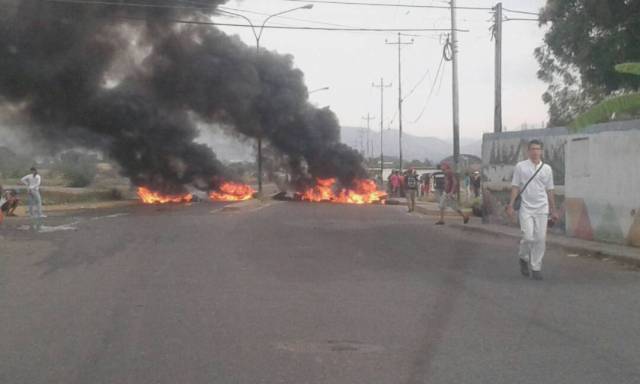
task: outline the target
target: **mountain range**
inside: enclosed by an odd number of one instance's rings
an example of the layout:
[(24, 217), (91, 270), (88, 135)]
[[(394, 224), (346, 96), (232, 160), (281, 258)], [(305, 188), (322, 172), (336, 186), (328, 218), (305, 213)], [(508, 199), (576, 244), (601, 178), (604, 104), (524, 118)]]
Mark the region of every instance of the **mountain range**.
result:
[[(222, 130), (210, 127), (201, 131), (201, 135), (198, 141), (208, 144), (216, 153), (219, 158), (226, 161), (254, 161), (254, 140), (227, 135)], [(434, 164), (447, 157), (452, 155), (453, 150), (452, 141), (444, 140), (434, 137), (426, 137), (403, 133), (403, 157), (406, 161), (417, 160), (423, 161), (428, 158)], [(367, 129), (352, 127), (342, 127), (341, 134), (341, 142), (363, 153), (367, 145)], [(399, 157), (398, 130), (385, 130), (383, 136), (384, 156)], [(475, 139), (461, 138), (460, 153), (480, 156), (482, 139)], [(380, 131), (369, 130), (369, 145), (373, 150), (364, 154), (368, 157), (378, 157), (380, 153)]]
[[(417, 136), (403, 132), (403, 158), (408, 161), (414, 160), (418, 160), (422, 161), (428, 159), (432, 162), (436, 163), (453, 154), (453, 146), (452, 141), (444, 140), (434, 137)], [(341, 141), (362, 153), (365, 152), (367, 145), (367, 130), (362, 128), (350, 127), (342, 127), (341, 136)], [(399, 130), (389, 130), (384, 130), (382, 141), (383, 141), (383, 151), (385, 156), (399, 157), (399, 144), (398, 140)], [(460, 143), (460, 153), (481, 156), (481, 151), (482, 139), (477, 139), (461, 138)], [(371, 149), (364, 155), (368, 157), (377, 157), (380, 153), (380, 131), (369, 130), (369, 147), (374, 149), (371, 154)]]

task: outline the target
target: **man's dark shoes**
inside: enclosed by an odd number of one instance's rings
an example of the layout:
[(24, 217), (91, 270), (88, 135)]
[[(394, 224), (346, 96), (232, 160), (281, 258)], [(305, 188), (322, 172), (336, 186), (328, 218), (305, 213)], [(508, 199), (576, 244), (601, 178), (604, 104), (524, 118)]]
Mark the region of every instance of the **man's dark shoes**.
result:
[(519, 260), (520, 264), (520, 270), (522, 275), (528, 277), (529, 277), (529, 269), (528, 262), (524, 260), (521, 259)]
[(543, 277), (541, 271), (532, 271), (532, 278), (535, 280), (539, 280), (537, 281), (543, 280)]

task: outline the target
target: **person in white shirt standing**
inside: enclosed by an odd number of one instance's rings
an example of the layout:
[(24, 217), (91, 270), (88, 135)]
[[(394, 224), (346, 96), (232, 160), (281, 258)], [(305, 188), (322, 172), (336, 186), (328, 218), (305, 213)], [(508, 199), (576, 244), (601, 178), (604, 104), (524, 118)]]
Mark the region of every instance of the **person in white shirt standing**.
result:
[[(41, 196), (39, 190), (41, 183), (41, 177), (38, 173), (36, 168), (33, 166), (30, 170), (32, 173), (23, 177), (20, 181), (27, 186), (28, 190), (28, 212), (31, 217), (38, 218), (45, 217), (42, 212), (42, 201)], [(36, 211), (34, 216), (34, 206)]]
[(550, 216), (552, 221), (557, 221), (559, 217), (556, 209), (554, 191), (553, 172), (551, 167), (542, 161), (543, 144), (538, 140), (533, 140), (528, 143), (528, 159), (517, 163), (513, 174), (511, 196), (507, 211), (512, 218), (518, 207), (513, 206), (519, 196), (521, 200), (518, 214), (522, 235), (519, 251), (519, 258), (521, 273), (526, 276), (530, 275), (536, 280), (542, 280), (541, 268), (545, 250), (547, 224)]

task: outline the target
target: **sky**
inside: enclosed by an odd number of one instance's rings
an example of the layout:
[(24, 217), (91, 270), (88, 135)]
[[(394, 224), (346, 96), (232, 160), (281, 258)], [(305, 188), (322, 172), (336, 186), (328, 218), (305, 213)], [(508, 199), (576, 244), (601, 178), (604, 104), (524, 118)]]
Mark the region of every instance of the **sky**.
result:
[[(310, 101), (319, 107), (329, 106), (337, 115), (342, 126), (367, 126), (363, 117), (369, 113), (376, 118), (371, 121), (371, 129), (380, 130), (380, 90), (371, 85), (382, 78), (393, 86), (384, 89), (384, 129), (398, 129), (398, 46), (384, 43), (398, 41), (396, 32), (355, 32), (301, 31), (266, 29), (261, 40), (261, 47), (280, 53), (293, 55), (295, 66), (303, 71), (308, 90), (330, 87), (310, 94)], [(452, 71), (450, 62), (444, 60), (439, 77), (435, 78), (442, 55), (443, 32), (416, 32), (414, 37), (402, 37), (406, 43), (413, 39), (413, 44), (402, 47), (403, 131), (420, 136), (432, 136), (447, 140), (452, 139)], [(491, 39), (491, 15), (489, 10), (457, 10), (458, 28), (470, 31), (458, 33), (459, 51), (460, 136), (464, 138), (480, 139), (482, 134), (493, 130), (494, 76), (494, 43)], [(547, 121), (547, 108), (540, 98), (547, 86), (535, 77), (539, 66), (533, 55), (534, 49), (542, 44), (544, 30), (534, 21), (508, 21), (503, 24), (503, 124), (507, 130), (517, 130), (523, 123), (539, 126)], [(268, 25), (332, 27), (339, 26), (377, 28), (423, 28), (450, 29), (450, 11), (446, 9), (425, 9), (394, 7), (370, 7), (315, 3), (312, 9), (302, 9), (270, 20)], [(243, 14), (260, 25), (267, 15), (301, 6), (307, 3), (282, 0), (229, 0), (224, 9)], [(508, 9), (537, 12), (544, 4), (545, 0), (503, 0), (503, 6)], [(448, 6), (449, 2), (442, 0), (368, 0), (375, 3)], [(221, 27), (226, 33), (236, 34), (249, 45), (255, 45), (255, 39), (249, 28)], [(458, 0), (457, 6), (493, 7), (497, 1), (483, 0)], [(231, 16), (214, 18), (220, 22), (243, 23), (242, 19)], [(505, 13), (513, 18), (536, 18), (530, 15)]]

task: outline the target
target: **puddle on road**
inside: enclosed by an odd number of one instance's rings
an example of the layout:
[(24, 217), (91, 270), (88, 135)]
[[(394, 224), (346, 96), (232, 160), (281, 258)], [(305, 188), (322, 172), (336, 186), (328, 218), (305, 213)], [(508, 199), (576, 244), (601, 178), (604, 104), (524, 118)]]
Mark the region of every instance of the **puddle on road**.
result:
[(69, 224), (65, 224), (57, 226), (37, 225), (39, 224), (27, 225), (22, 225), (17, 228), (18, 230), (25, 231), (35, 230), (41, 233), (48, 233), (62, 231), (66, 231), (77, 230), (76, 226), (77, 222)]
[(16, 229), (22, 231), (36, 231), (40, 233), (48, 233), (64, 231), (72, 231), (78, 229), (78, 225), (85, 221), (95, 221), (105, 219), (116, 218), (131, 215), (128, 213), (117, 213), (103, 216), (91, 217), (87, 219), (82, 219), (76, 220), (70, 223), (52, 226), (50, 225), (44, 225), (41, 221), (37, 221), (30, 224), (19, 225)]
[(115, 218), (127, 216), (131, 215), (128, 213), (115, 213), (117, 214), (112, 214), (104, 216), (100, 216), (91, 218), (91, 220), (98, 220), (108, 218)]

